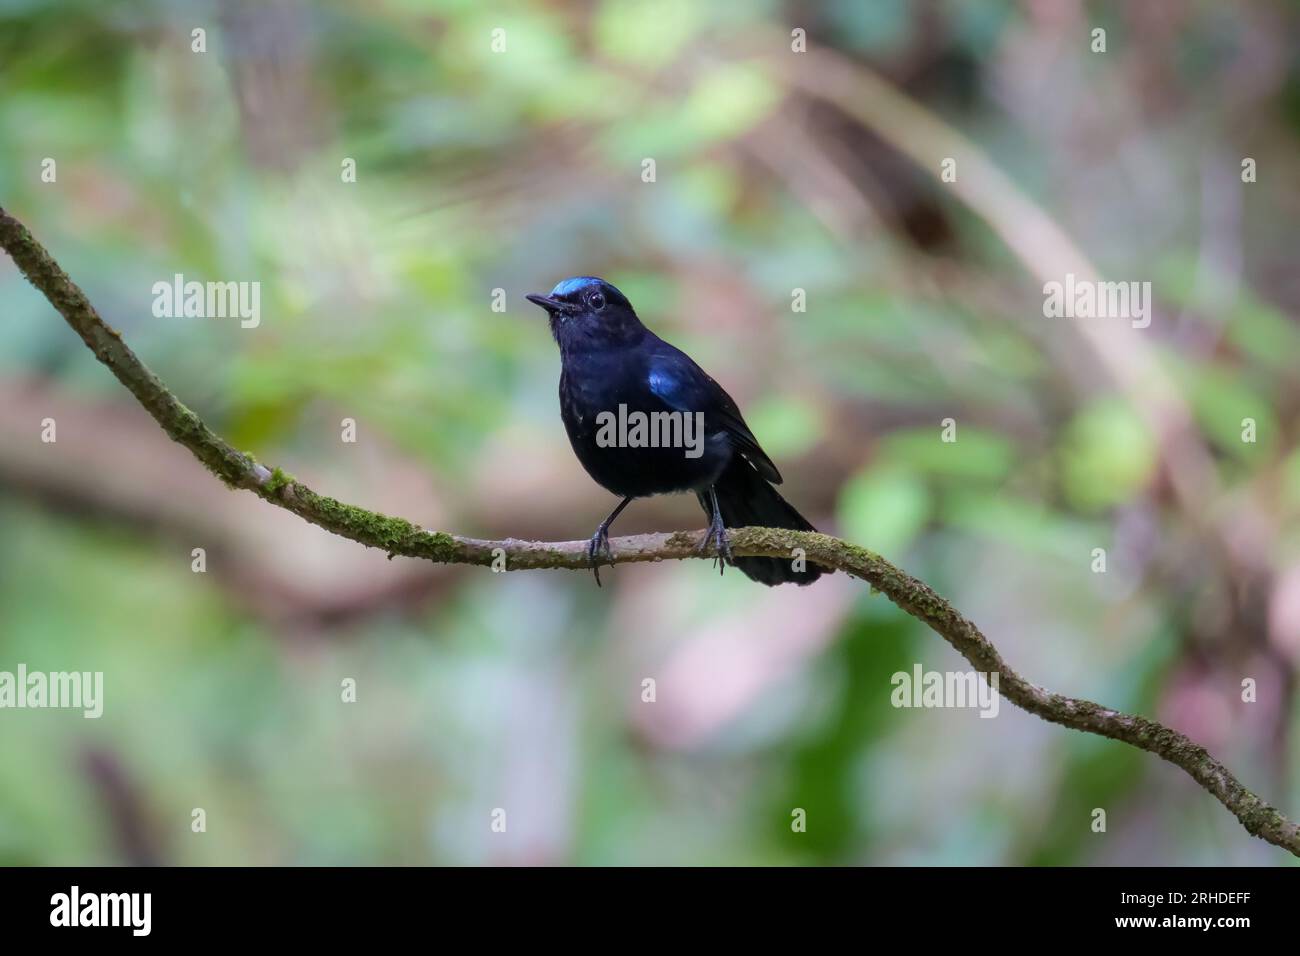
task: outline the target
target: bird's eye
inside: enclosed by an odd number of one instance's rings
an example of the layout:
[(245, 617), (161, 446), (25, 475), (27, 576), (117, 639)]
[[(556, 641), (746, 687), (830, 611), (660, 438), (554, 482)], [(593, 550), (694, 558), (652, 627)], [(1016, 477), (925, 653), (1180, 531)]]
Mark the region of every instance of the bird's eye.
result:
[(599, 292), (591, 293), (588, 299), (588, 304), (593, 311), (599, 311), (603, 309), (606, 303), (603, 294)]

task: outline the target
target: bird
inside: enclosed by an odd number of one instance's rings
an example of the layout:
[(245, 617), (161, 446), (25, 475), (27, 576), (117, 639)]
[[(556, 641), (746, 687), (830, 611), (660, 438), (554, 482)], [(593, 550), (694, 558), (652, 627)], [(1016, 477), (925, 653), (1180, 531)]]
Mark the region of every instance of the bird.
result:
[(721, 574), (730, 563), (754, 581), (770, 586), (786, 583), (811, 584), (827, 570), (803, 560), (767, 557), (733, 557), (725, 529), (756, 526), (805, 531), (816, 529), (773, 488), (784, 480), (769, 456), (764, 452), (731, 396), (689, 356), (645, 327), (627, 297), (608, 281), (592, 275), (562, 279), (547, 295), (529, 293), (526, 298), (546, 311), (561, 358), (559, 397), (561, 416), (574, 452), (591, 479), (622, 499), (590, 538), (586, 555), (599, 587), (601, 560), (613, 561), (608, 530), (632, 500), (661, 494), (694, 493), (710, 522), (700, 550), (712, 549)]

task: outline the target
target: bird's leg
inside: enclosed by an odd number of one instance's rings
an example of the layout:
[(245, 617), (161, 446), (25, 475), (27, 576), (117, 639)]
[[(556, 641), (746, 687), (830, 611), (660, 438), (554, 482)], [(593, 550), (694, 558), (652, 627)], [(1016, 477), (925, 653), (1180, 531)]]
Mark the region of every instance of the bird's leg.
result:
[(597, 585), (601, 586), (599, 574), (599, 561), (602, 556), (608, 559), (613, 566), (612, 553), (609, 542), (608, 530), (612, 523), (624, 509), (633, 499), (631, 496), (624, 498), (620, 504), (601, 522), (589, 542), (588, 549), (588, 559), (594, 574)]
[(710, 524), (701, 546), (701, 552), (707, 551), (712, 546), (716, 548), (716, 554), (715, 563), (719, 565), (720, 574), (724, 573), (726, 565), (733, 562), (731, 549), (727, 537), (715, 488), (710, 486), (708, 496), (711, 512)]

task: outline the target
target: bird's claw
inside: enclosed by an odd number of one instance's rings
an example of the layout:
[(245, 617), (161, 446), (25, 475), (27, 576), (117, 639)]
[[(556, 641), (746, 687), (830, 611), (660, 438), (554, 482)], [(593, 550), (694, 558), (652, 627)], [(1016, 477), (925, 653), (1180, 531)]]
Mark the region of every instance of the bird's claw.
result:
[(589, 564), (593, 572), (598, 587), (602, 587), (599, 574), (599, 566), (602, 558), (606, 559), (613, 567), (613, 556), (608, 535), (608, 529), (603, 525), (598, 528), (589, 541), (587, 552)]
[(706, 554), (712, 549), (714, 553), (714, 565), (719, 568), (720, 575), (725, 573), (725, 567), (729, 564), (735, 564), (724, 524), (719, 520), (712, 520), (698, 550), (699, 554)]

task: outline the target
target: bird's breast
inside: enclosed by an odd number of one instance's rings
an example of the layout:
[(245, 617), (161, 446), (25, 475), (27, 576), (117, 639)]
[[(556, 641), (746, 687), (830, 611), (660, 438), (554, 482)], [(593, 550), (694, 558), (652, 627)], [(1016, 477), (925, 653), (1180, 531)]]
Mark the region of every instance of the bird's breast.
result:
[(725, 434), (707, 431), (706, 423), (692, 414), (673, 413), (677, 418), (665, 418), (665, 404), (651, 391), (644, 374), (600, 360), (587, 363), (565, 364), (559, 391), (562, 418), (576, 456), (590, 476), (608, 490), (618, 495), (638, 497), (704, 488), (713, 482), (732, 456), (732, 447)]

